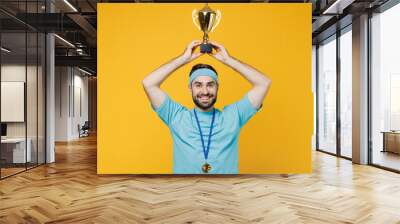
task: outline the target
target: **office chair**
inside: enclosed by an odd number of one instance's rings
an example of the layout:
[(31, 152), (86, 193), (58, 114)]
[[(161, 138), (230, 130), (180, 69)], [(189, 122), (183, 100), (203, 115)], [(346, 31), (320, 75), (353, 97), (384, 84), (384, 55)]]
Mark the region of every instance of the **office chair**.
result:
[(79, 138), (84, 137), (90, 136), (89, 135), (89, 130), (90, 128), (89, 121), (85, 121), (84, 125), (81, 128), (79, 124), (78, 123)]

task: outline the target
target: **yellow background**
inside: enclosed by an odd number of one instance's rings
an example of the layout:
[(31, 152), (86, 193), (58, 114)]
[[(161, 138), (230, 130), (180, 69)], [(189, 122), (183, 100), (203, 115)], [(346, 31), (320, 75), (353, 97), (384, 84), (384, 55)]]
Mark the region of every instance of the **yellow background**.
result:
[[(98, 4), (98, 174), (151, 174), (172, 173), (173, 157), (172, 139), (167, 127), (152, 110), (141, 84), (141, 80), (148, 74), (171, 59), (181, 54), (190, 41), (202, 38), (202, 34), (193, 24), (191, 14), (193, 9), (201, 9), (205, 4), (104, 4)], [(256, 174), (269, 173), (298, 173), (311, 172), (311, 140), (313, 128), (313, 102), (311, 84), (311, 4), (273, 4), (253, 3), (254, 4), (210, 4), (211, 9), (222, 11), (222, 20), (209, 38), (223, 44), (231, 55), (267, 74), (272, 80), (272, 87), (264, 102), (263, 108), (242, 129), (239, 142), (239, 172)], [(197, 63), (208, 63), (215, 67), (219, 74), (220, 86), (216, 107), (221, 108), (240, 99), (252, 86), (239, 74), (209, 56), (205, 55), (179, 69), (170, 76), (161, 87), (175, 100), (189, 108), (193, 108), (193, 104), (187, 84), (190, 68)]]

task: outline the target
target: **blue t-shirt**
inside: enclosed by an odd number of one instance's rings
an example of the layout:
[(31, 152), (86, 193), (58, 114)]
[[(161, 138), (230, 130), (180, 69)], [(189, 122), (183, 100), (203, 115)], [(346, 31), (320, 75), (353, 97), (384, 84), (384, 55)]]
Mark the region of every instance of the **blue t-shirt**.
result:
[[(169, 128), (173, 139), (174, 151), (173, 172), (176, 174), (198, 174), (202, 173), (202, 167), (205, 162), (201, 139), (193, 109), (189, 110), (173, 100), (167, 95), (165, 99), (157, 109), (152, 108)], [(211, 166), (210, 174), (238, 174), (238, 139), (240, 130), (246, 123), (258, 110), (253, 107), (246, 94), (241, 100), (230, 105), (224, 107), (222, 111), (216, 109), (214, 125), (209, 152), (207, 161)], [(202, 131), (205, 147), (207, 147), (208, 138), (212, 119), (212, 109), (209, 113), (196, 110)]]

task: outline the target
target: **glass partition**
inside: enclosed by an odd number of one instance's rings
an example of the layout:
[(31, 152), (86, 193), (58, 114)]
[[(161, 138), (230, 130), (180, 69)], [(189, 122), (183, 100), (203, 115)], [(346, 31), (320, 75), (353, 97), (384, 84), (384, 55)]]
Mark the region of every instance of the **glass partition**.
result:
[(45, 46), (46, 42), (45, 38), (45, 34), (16, 18), (25, 14), (23, 13), (44, 13), (43, 6), (46, 1), (1, 1), (0, 4), (1, 9), (14, 10), (11, 14), (0, 10), (0, 44), (1, 48), (0, 67), (1, 94), (0, 101), (1, 140), (0, 149), (0, 177), (1, 179), (37, 166), (37, 165), (45, 163), (45, 61), (46, 57)]
[(1, 172), (2, 178), (26, 170), (26, 162), (30, 162), (31, 154), (29, 146), (29, 141), (27, 146), (26, 133), (27, 133), (26, 110), (26, 92), (27, 88), (26, 81), (27, 70), (26, 61), (27, 57), (26, 50), (26, 32), (17, 32), (13, 33), (1, 33), (1, 45), (2, 49), (1, 54), (1, 104), (0, 108), (1, 112), (2, 135), (1, 140)]
[(335, 35), (319, 45), (317, 55), (318, 53), (318, 103), (318, 149), (327, 152), (336, 154), (336, 37)]

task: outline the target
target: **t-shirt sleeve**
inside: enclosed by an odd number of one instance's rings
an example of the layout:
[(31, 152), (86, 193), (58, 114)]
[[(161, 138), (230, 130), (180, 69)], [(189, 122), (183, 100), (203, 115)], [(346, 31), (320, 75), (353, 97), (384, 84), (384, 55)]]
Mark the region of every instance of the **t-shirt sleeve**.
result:
[(178, 114), (180, 112), (184, 110), (184, 107), (178, 103), (173, 100), (172, 100), (166, 93), (165, 98), (161, 105), (157, 108), (156, 108), (151, 104), (152, 109), (153, 109), (165, 124), (169, 126), (173, 120)]
[(240, 127), (244, 126), (248, 121), (250, 118), (254, 116), (256, 112), (260, 110), (261, 107), (257, 109), (252, 105), (248, 97), (248, 94), (246, 94), (242, 99), (236, 102), (229, 106), (228, 106), (230, 110), (236, 110), (234, 111), (238, 114)]

